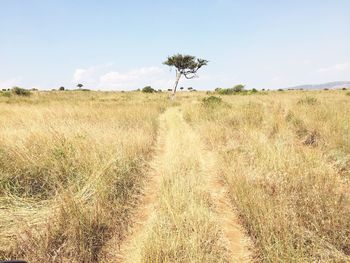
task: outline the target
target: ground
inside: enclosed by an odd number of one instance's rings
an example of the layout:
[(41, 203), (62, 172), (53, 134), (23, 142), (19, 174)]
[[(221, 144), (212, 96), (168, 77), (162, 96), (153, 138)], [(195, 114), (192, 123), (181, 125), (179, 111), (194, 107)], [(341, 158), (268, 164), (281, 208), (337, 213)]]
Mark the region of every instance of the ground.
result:
[[(53, 92), (34, 92), (29, 96), (0, 96), (0, 259), (22, 258), (32, 262), (308, 262), (348, 262), (350, 253), (350, 197), (348, 192), (350, 169), (350, 97), (346, 91), (275, 91), (227, 95), (207, 94), (203, 92), (179, 92), (175, 100), (169, 100), (167, 93), (147, 94), (132, 92), (57, 91)], [(221, 99), (202, 99), (215, 96)]]

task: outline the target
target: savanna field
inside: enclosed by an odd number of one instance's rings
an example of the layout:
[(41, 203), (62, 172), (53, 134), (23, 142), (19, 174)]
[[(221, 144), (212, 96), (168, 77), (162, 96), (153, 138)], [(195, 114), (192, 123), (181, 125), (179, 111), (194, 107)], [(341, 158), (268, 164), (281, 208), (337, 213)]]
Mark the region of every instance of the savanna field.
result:
[(178, 92), (175, 100), (170, 100), (168, 93), (69, 91), (32, 91), (29, 97), (0, 91), (0, 260), (13, 259), (24, 259), (30, 262), (350, 262), (350, 92), (341, 90), (314, 91), (275, 91), (238, 93), (234, 95), (200, 92)]

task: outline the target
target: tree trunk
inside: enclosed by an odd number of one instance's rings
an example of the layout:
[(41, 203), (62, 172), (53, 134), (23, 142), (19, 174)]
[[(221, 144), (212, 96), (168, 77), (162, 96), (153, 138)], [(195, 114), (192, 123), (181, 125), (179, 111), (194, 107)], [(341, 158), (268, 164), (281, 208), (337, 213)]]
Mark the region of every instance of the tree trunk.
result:
[(176, 72), (176, 79), (174, 85), (172, 96), (172, 99), (176, 98), (175, 97), (176, 91), (181, 75), (181, 73), (177, 71)]

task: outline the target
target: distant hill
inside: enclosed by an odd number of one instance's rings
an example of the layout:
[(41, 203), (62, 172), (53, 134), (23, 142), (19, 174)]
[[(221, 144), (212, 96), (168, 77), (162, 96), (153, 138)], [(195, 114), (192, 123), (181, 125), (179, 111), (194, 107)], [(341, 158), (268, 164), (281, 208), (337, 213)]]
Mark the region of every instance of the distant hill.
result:
[(350, 88), (350, 81), (334, 81), (336, 82), (331, 82), (322, 84), (304, 85), (295, 86), (293, 87), (289, 87), (289, 89), (304, 89), (309, 90), (328, 89), (335, 89), (346, 88)]

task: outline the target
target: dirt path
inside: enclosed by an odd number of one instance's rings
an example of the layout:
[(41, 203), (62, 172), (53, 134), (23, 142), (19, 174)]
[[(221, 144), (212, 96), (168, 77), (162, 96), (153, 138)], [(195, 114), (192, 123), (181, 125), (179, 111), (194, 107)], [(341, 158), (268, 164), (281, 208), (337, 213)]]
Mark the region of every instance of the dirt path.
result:
[[(154, 216), (161, 205), (159, 197), (162, 186), (162, 182), (164, 178), (170, 179), (180, 175), (183, 171), (185, 176), (195, 176), (192, 174), (201, 173), (195, 180), (200, 180), (203, 189), (210, 194), (211, 202), (212, 206), (208, 207), (215, 223), (220, 229), (220, 231), (225, 248), (229, 253), (229, 262), (250, 262), (249, 240), (243, 232), (228, 198), (223, 184), (218, 178), (215, 166), (215, 156), (205, 151), (199, 137), (185, 121), (179, 108), (169, 108), (160, 118), (160, 131), (157, 146), (157, 151), (154, 159), (151, 164), (151, 169), (148, 181), (142, 198), (135, 214), (135, 223), (130, 234), (123, 243), (119, 250), (114, 256), (114, 261), (109, 260), (108, 262), (139, 262), (141, 257), (137, 255), (134, 259), (135, 254), (141, 255), (139, 244), (146, 234), (155, 230), (153, 226), (156, 220)], [(190, 157), (194, 155), (199, 164), (194, 166), (188, 165), (188, 158), (179, 158), (178, 154), (182, 151), (191, 151)], [(170, 212), (176, 211), (177, 203), (175, 199), (174, 206)], [(166, 231), (166, 229), (156, 229), (156, 232), (162, 231)], [(146, 243), (150, 241), (146, 237)], [(164, 196), (160, 198), (164, 201)], [(184, 171), (180, 168), (185, 167)]]
[(215, 207), (215, 211), (217, 215), (217, 221), (221, 228), (226, 242), (226, 246), (230, 253), (231, 262), (252, 262), (252, 243), (239, 222), (239, 220), (234, 208), (229, 198), (229, 194), (226, 185), (217, 172), (217, 166), (215, 162), (216, 158), (215, 154), (211, 153), (207, 153), (207, 160), (206, 164), (208, 172), (210, 176), (210, 192)]

